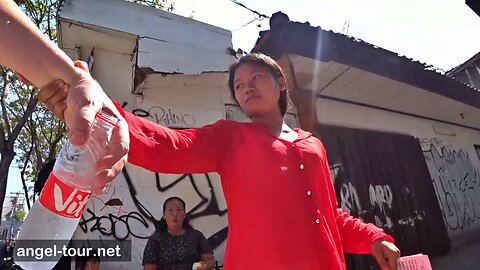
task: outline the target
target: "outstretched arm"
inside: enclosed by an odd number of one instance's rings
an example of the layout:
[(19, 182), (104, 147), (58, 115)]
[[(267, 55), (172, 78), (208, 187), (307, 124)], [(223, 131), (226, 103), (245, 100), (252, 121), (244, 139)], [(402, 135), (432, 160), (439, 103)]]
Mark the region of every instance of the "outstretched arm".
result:
[(10, 68), (21, 74), (35, 86), (43, 87), (56, 79), (61, 79), (70, 86), (66, 100), (66, 108), (62, 111), (66, 123), (69, 128), (69, 138), (71, 143), (77, 145), (83, 145), (90, 136), (91, 126), (97, 112), (102, 109), (119, 118), (118, 127), (112, 132), (111, 150), (108, 155), (97, 162), (96, 167), (98, 173), (95, 183), (95, 191), (98, 192), (120, 172), (126, 162), (129, 143), (128, 130), (128, 125), (113, 103), (103, 91), (99, 84), (84, 70), (75, 67), (66, 54), (62, 51), (45, 36), (40, 31), (26, 16), (12, 0), (0, 0), (0, 64)]
[(20, 73), (33, 84), (39, 88), (43, 87), (55, 79), (61, 79), (66, 82), (71, 82), (77, 74), (76, 70), (71, 59), (44, 35), (40, 32), (37, 28), (19, 8), (14, 1), (8, 0), (0, 0), (0, 38), (0, 64), (8, 67)]

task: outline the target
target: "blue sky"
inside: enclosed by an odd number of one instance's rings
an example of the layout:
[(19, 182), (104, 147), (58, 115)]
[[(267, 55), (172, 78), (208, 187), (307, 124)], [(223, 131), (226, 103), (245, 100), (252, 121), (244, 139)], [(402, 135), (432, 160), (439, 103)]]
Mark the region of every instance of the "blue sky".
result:
[[(405, 0), (401, 1), (387, 0), (276, 0), (237, 0), (246, 6), (268, 16), (278, 11), (286, 13), (292, 21), (304, 22), (308, 21), (313, 26), (319, 26), (326, 30), (330, 30), (358, 38), (375, 45), (415, 60), (429, 64), (441, 70), (447, 71), (464, 62), (480, 51), (480, 38), (478, 34), (480, 27), (480, 18), (466, 5), (464, 0)], [(233, 31), (232, 43), (235, 49), (240, 48), (246, 51), (250, 51), (256, 41), (259, 31), (268, 29), (268, 19), (253, 22), (245, 26), (245, 24), (255, 19), (253, 13), (233, 3), (229, 0), (174, 0), (174, 13), (188, 17), (192, 15), (194, 19)], [(18, 169), (11, 168), (7, 188), (7, 196), (12, 192), (21, 191), (21, 183)]]

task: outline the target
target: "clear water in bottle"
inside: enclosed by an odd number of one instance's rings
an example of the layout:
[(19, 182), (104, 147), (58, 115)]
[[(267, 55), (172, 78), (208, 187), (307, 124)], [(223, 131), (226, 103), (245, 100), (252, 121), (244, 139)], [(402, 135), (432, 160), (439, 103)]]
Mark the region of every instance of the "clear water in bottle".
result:
[[(93, 124), (90, 138), (84, 146), (80, 147), (74, 146), (67, 142), (63, 146), (58, 156), (53, 169), (38, 199), (34, 204), (21, 228), (14, 252), (14, 262), (25, 269), (51, 269), (57, 264), (69, 242), (75, 231), (85, 208), (91, 196), (93, 184), (96, 175), (95, 166), (96, 161), (106, 154), (108, 144), (113, 129), (116, 125), (117, 119), (103, 112), (99, 112)], [(44, 253), (47, 248), (53, 249), (50, 256), (38, 255)]]

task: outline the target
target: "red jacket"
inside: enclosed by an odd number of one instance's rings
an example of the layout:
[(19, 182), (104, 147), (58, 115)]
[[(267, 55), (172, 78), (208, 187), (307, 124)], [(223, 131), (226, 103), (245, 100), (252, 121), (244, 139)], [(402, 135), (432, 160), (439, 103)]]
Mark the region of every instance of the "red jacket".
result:
[(370, 246), (373, 241), (383, 238), (393, 242), (392, 238), (373, 225), (363, 223), (337, 208), (337, 202), (324, 147), (320, 140), (300, 129), (295, 129), (299, 138), (292, 143), (277, 138), (260, 123), (241, 123), (233, 121), (222, 120), (198, 129), (174, 130), (160, 126), (125, 112), (125, 117), (129, 125), (130, 141), (129, 162), (155, 172), (168, 173), (195, 173), (216, 172), (220, 175), (223, 190), (228, 209), (228, 222), (229, 228), (224, 263), (224, 270), (269, 269), (275, 270), (286, 269), (327, 269), (331, 270), (346, 269), (343, 252), (356, 253), (370, 253)]

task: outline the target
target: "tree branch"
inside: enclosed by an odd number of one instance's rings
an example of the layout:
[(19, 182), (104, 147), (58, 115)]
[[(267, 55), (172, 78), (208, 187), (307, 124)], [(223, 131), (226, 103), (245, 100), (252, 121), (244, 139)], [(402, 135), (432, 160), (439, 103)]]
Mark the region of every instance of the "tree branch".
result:
[(33, 112), (37, 103), (38, 103), (38, 99), (35, 97), (35, 93), (31, 92), (33, 93), (30, 93), (30, 99), (24, 114), (22, 116), (18, 121), (15, 127), (10, 135), (8, 139), (7, 144), (13, 148), (15, 140), (18, 136), (21, 130), (25, 125), (25, 124), (30, 116)]
[(4, 127), (3, 124), (1, 128), (2, 138), (2, 145), (6, 145), (7, 140), (6, 136), (8, 136), (11, 132), (11, 128), (9, 119), (7, 114), (6, 99), (7, 95), (8, 75), (4, 68), (2, 68), (3, 85), (0, 100), (1, 105), (2, 109), (2, 119), (3, 117)]
[(26, 156), (24, 160), (24, 164), (20, 176), (21, 174), (21, 178), (24, 191), (28, 210), (30, 210), (31, 209), (28, 194), (28, 189), (26, 185), (26, 181), (25, 177), (26, 169), (28, 165), (31, 154), (33, 150), (33, 141), (29, 150), (26, 155)]
[[(0, 102), (2, 105), (2, 118), (6, 107), (5, 109), (4, 102), (5, 98), (4, 98), (6, 91), (6, 82), (5, 75), (3, 67), (0, 66), (0, 69), (1, 75), (3, 78), (2, 83), (3, 81), (3, 86), (0, 93)], [(3, 124), (0, 124), (0, 141), (1, 145), (5, 145), (6, 141), (5, 133)]]
[(33, 145), (35, 153), (37, 157), (36, 162), (36, 166), (37, 172), (41, 169), (44, 163), (42, 159), (42, 154), (39, 143), (39, 140), (36, 128), (35, 129), (35, 124), (33, 120), (30, 120), (29, 123), (32, 127), (31, 133)]

